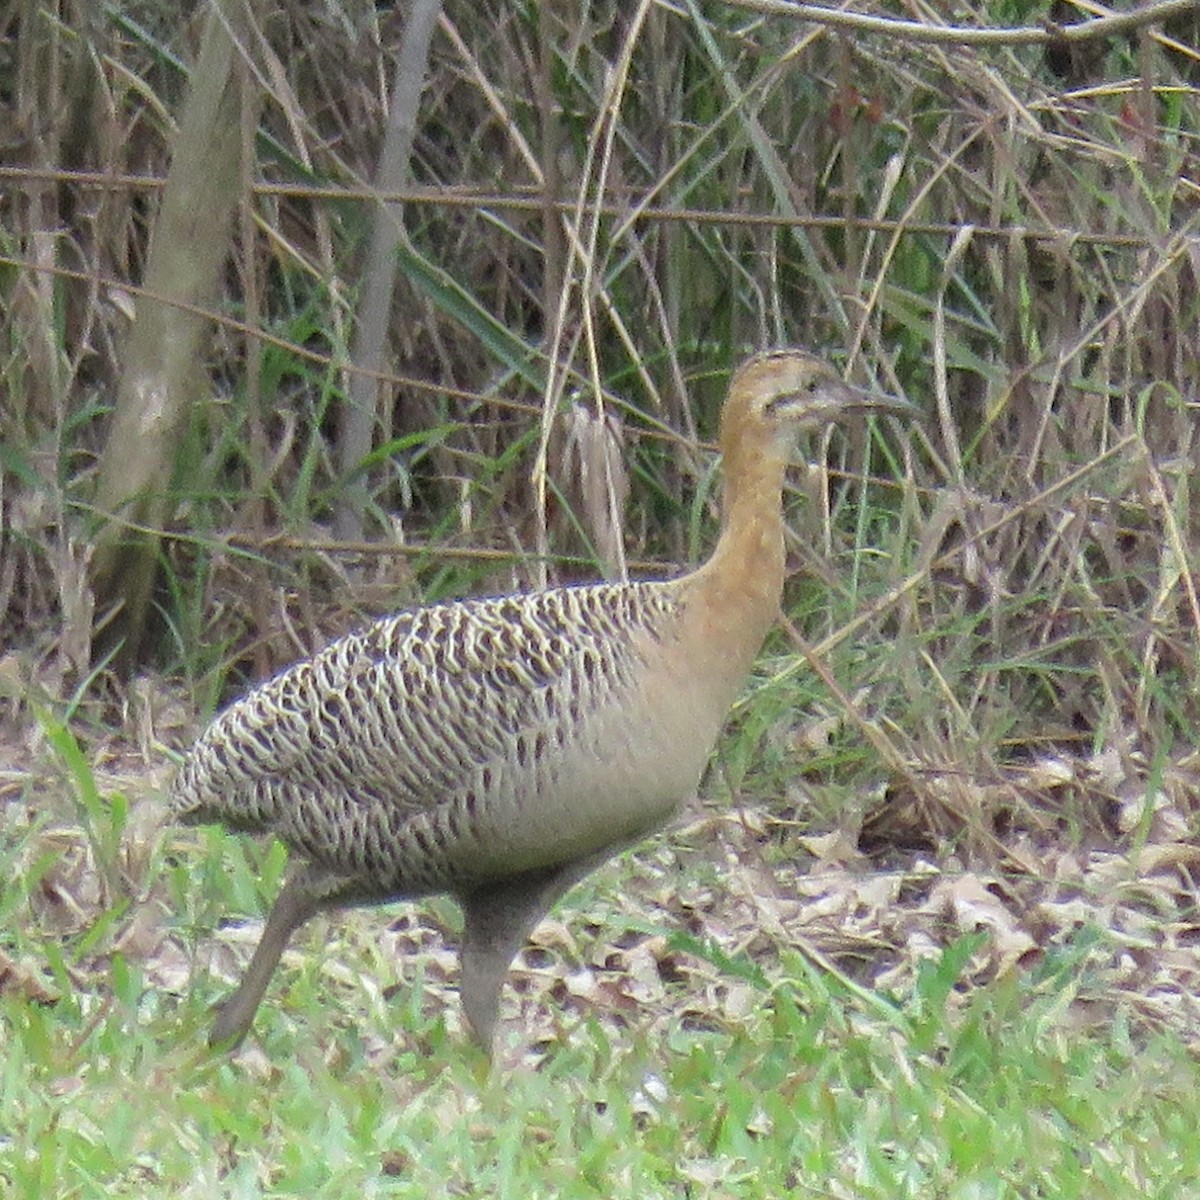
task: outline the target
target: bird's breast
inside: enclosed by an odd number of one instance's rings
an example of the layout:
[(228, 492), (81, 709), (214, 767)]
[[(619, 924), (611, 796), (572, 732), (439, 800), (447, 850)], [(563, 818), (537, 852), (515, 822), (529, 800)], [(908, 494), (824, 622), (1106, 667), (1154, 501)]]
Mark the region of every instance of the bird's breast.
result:
[[(506, 756), (487, 771), (488, 793), (480, 798), (472, 837), (463, 846), (464, 855), (494, 858), (497, 867), (529, 869), (581, 858), (606, 848), (623, 846), (664, 825), (682, 801), (695, 792), (724, 718), (707, 697), (687, 688), (670, 672), (651, 664), (600, 703), (577, 708), (542, 728), (523, 730)], [(660, 648), (646, 646), (647, 655)]]

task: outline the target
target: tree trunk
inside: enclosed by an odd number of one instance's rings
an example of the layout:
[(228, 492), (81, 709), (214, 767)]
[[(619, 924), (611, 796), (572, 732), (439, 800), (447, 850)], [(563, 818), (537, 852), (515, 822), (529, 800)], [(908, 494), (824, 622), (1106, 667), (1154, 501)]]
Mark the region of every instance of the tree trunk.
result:
[[(363, 516), (369, 497), (369, 481), (357, 472), (372, 447), (378, 404), (378, 392), (397, 269), (396, 254), (402, 235), (402, 204), (385, 201), (376, 206), (370, 250), (365, 263), (364, 282), (350, 359), (356, 371), (351, 375), (339, 430), (338, 462), (345, 481), (335, 516), (335, 533), (345, 540), (358, 541), (364, 536)], [(409, 13), (397, 59), (386, 134), (375, 186), (382, 193), (400, 190), (407, 183), (418, 108), (428, 66), (429, 46), (441, 9), (441, 0), (415, 0)]]
[(161, 532), (169, 513), (169, 486), (190, 406), (204, 393), (210, 317), (228, 252), (232, 216), (241, 190), (242, 53), (253, 21), (252, 0), (214, 0), (204, 29), (202, 45), (174, 142), (172, 160), (153, 232), (142, 296), (125, 350), (122, 374), (96, 487), (95, 508), (106, 520), (97, 533), (92, 578), (99, 613), (116, 611), (102, 634), (105, 647), (120, 643), (119, 667), (128, 672), (137, 659), (156, 576)]

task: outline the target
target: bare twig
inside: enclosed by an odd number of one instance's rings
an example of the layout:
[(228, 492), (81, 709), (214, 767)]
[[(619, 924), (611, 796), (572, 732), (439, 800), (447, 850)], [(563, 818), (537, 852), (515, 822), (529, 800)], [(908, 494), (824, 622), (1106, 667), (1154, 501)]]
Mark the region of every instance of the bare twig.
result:
[[(859, 216), (767, 213), (663, 206), (638, 208), (638, 220), (751, 227), (855, 230), (890, 233), (898, 229), (911, 234), (956, 237), (961, 224), (952, 222), (908, 222)], [(392, 192), (379, 192), (367, 189), (278, 184), (257, 184), (254, 195), (324, 200), (427, 204), (455, 208), (540, 212), (548, 202), (539, 195), (523, 194), (520, 188), (508, 194), (454, 188), (418, 187)], [(1006, 239), (1020, 236), (1038, 240), (1060, 240), (1076, 245), (1141, 248), (1159, 245), (1160, 239), (1142, 235), (1102, 233), (1062, 226), (973, 224), (973, 236)], [(49, 181), (118, 190), (135, 188), (154, 190), (161, 188), (162, 180), (157, 177), (0, 166), (0, 180)], [(627, 203), (596, 203), (591, 211), (602, 217), (626, 217), (637, 198), (632, 196)], [(560, 212), (575, 212), (576, 200), (550, 200), (551, 206)], [(34, 268), (29, 261), (0, 255), (0, 263)]]
[(1198, 0), (1166, 0), (1130, 11), (1074, 24), (1060, 25), (1048, 21), (1042, 26), (979, 28), (929, 24), (780, 0), (729, 0), (731, 6), (769, 15), (783, 16), (862, 33), (882, 34), (900, 40), (916, 43), (970, 46), (1008, 46), (1079, 42), (1122, 34), (1196, 10)]

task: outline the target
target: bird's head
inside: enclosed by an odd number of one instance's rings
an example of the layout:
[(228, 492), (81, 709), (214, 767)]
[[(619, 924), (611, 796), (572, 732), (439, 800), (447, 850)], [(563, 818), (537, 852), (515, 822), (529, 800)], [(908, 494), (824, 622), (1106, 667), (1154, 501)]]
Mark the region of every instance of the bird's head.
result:
[(796, 432), (806, 429), (817, 428), (855, 414), (874, 412), (912, 413), (913, 406), (901, 400), (846, 385), (830, 364), (810, 353), (795, 348), (762, 352), (745, 361), (733, 374), (721, 419), (721, 444), (727, 457), (740, 445), (751, 444), (786, 457)]

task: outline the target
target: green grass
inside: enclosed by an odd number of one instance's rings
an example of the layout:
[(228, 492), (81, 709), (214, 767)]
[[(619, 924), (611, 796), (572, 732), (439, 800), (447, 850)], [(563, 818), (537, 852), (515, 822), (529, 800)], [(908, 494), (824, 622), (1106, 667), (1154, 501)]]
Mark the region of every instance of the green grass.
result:
[[(1178, 1197), (1200, 1178), (1200, 1143), (1193, 1130), (1200, 1066), (1178, 1041), (1129, 1032), (1117, 997), (1109, 1020), (1084, 1028), (1076, 1021), (1076, 977), (1069, 967), (1014, 973), (983, 987), (969, 986), (970, 960), (982, 937), (960, 939), (919, 967), (906, 994), (884, 996), (814, 967), (795, 949), (730, 957), (665, 922), (660, 930), (674, 955), (697, 958), (713, 993), (686, 979), (667, 983), (665, 1004), (621, 1006), (619, 1022), (568, 1007), (552, 1045), (517, 1056), (521, 1032), (510, 1006), (500, 1063), (488, 1077), (481, 1056), (461, 1037), (453, 1004), (423, 1003), (424, 960), (387, 961), (380, 933), (400, 909), (358, 913), (303, 933), (276, 979), (246, 1049), (235, 1058), (210, 1053), (204, 1042), (210, 1006), (228, 986), (192, 964), (192, 990), (176, 993), (152, 981), (153, 963), (123, 956), (85, 927), (63, 938), (32, 917), (33, 896), (13, 910), (0, 946), (16, 962), (51, 964), (57, 1003), (36, 1003), (11, 986), (0, 988), (0, 1193), (7, 1198), (162, 1196), (758, 1197)], [(211, 928), (219, 906), (233, 916), (255, 907), (255, 856), (243, 857), (239, 842), (214, 833), (149, 860), (184, 945), (199, 949), (220, 936)], [(645, 889), (650, 852), (621, 861), (571, 896), (561, 916), (576, 938), (617, 944), (631, 923), (624, 903)], [(34, 861), (42, 829), (10, 842), (13, 862)], [(700, 888), (715, 888), (712, 862), (683, 866)], [(259, 861), (268, 892), (281, 863), (270, 850)], [(740, 1004), (713, 1004), (712, 996), (740, 988)]]
[[(160, 830), (154, 808), (159, 787), (137, 772), (101, 774), (96, 763), (119, 761), (120, 745), (100, 745), (41, 712), (42, 747), (23, 772), (0, 777), (0, 868), (11, 883), (0, 891), (0, 1189), (3, 1200), (103, 1197), (653, 1197), (1051, 1198), (1186, 1197), (1200, 1173), (1194, 1113), (1200, 1070), (1183, 1019), (1169, 1036), (1116, 960), (1159, 952), (1102, 894), (1092, 897), (1093, 925), (1038, 936), (1038, 953), (1011, 970), (989, 971), (988, 893), (973, 894), (985, 920), (966, 936), (930, 897), (931, 874), (911, 868), (878, 919), (834, 910), (823, 928), (808, 912), (830, 898), (803, 886), (839, 873), (804, 856), (786, 821), (759, 833), (797, 769), (772, 728), (816, 701), (775, 679), (730, 732), (709, 790), (767, 799), (723, 823), (713, 806), (573, 890), (506, 991), (500, 1049), (492, 1072), (463, 1035), (443, 933), (453, 942), (459, 918), (447, 900), (316, 920), (298, 935), (274, 980), (244, 1051), (214, 1055), (205, 1044), (211, 1007), (227, 993), (256, 929), (229, 930), (269, 906), (286, 866), (282, 849), (215, 831)], [(839, 820), (832, 792), (853, 794), (878, 767), (839, 758), (840, 767), (808, 775), (811, 830)], [(848, 874), (847, 893), (864, 898), (882, 866), (859, 860)], [(1022, 879), (1006, 877), (1003, 909), (1019, 924)], [(990, 877), (945, 861), (932, 878)], [(1186, 977), (1176, 979), (1186, 1017)], [(1156, 988), (1147, 965), (1141, 991)]]
[(699, 1034), (677, 1026), (650, 1040), (632, 1029), (618, 1040), (581, 1025), (535, 1069), (522, 1067), (481, 1082), (478, 1058), (456, 1038), (435, 1034), (429, 1054), (407, 1051), (408, 1030), (386, 1028), (398, 1048), (383, 1069), (369, 1061), (355, 1032), (332, 1026), (334, 1008), (303, 987), (303, 1011), (263, 1014), (270, 1060), (214, 1057), (203, 1048), (197, 1006), (145, 994), (135, 969), (114, 963), (112, 1004), (97, 1009), (94, 997), (68, 997), (52, 1008), (5, 1000), (0, 1008), (6, 1053), (0, 1079), (0, 1174), (6, 1196), (523, 1196), (636, 1197), (830, 1195), (862, 1197), (1141, 1197), (1185, 1195), (1200, 1173), (1193, 1104), (1200, 1078), (1195, 1061), (1169, 1040), (1136, 1047), (1115, 1035), (1074, 1035), (1055, 1023), (1053, 997), (1030, 1005), (1018, 986), (977, 991), (954, 1020), (910, 997), (894, 1022), (872, 1014), (821, 977), (776, 980), (737, 1028)]

